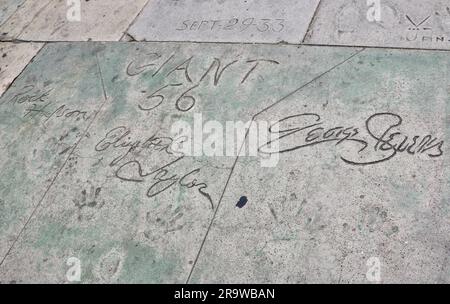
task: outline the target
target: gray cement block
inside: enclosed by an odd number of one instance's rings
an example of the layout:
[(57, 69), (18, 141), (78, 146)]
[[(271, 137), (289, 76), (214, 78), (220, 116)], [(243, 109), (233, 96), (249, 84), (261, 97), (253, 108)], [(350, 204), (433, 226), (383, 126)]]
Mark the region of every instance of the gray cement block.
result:
[(0, 43), (0, 97), (9, 86), (41, 48), (44, 44), (34, 43), (22, 43), (18, 44), (10, 43)]
[(26, 0), (3, 0), (0, 4), (0, 25), (6, 21), (25, 1)]
[[(369, 1), (347, 0), (321, 0), (317, 15), (307, 36), (306, 43), (332, 45), (392, 47), (430, 49), (450, 49), (450, 7), (448, 1), (442, 0), (413, 1), (407, 0), (389, 0)], [(379, 9), (379, 14), (376, 13), (375, 9)]]
[(128, 32), (138, 41), (190, 41), (213, 42), (265, 42), (269, 43), (286, 42), (297, 44), (301, 42), (304, 36), (319, 1), (315, 0), (281, 0), (276, 2), (267, 0), (258, 1), (226, 0), (203, 1), (195, 0), (156, 0), (150, 1)]
[(28, 1), (6, 22), (0, 28), (2, 35), (1, 39), (6, 40), (17, 39), (35, 41), (119, 41), (137, 15), (142, 9), (148, 0), (127, 1), (123, 0), (89, 1), (81, 1), (79, 6), (80, 10), (79, 19), (74, 18), (77, 14), (72, 14), (74, 6), (68, 5), (67, 0), (47, 0), (45, 1)]

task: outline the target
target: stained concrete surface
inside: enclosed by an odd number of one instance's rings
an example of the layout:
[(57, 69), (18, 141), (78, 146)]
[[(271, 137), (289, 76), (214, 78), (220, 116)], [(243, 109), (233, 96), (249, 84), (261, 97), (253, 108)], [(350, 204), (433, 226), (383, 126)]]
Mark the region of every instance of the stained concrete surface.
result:
[[(194, 169), (201, 169), (195, 177), (198, 182), (207, 183), (207, 196), (192, 188), (175, 185), (163, 193), (151, 198), (146, 195), (154, 182), (154, 177), (138, 182), (123, 180), (135, 178), (136, 161), (141, 162), (144, 171), (156, 169), (178, 158), (154, 146), (127, 154), (128, 148), (114, 148), (105, 144), (114, 132), (130, 132), (128, 141), (144, 140), (154, 135), (161, 139), (171, 136), (169, 130), (173, 122), (182, 119), (191, 122), (195, 113), (201, 113), (205, 121), (216, 120), (221, 122), (250, 119), (253, 109), (267, 102), (265, 96), (283, 90), (278, 84), (278, 79), (269, 77), (273, 72), (272, 66), (262, 66), (241, 85), (242, 79), (253, 66), (247, 59), (264, 57), (281, 60), (280, 69), (295, 75), (295, 79), (285, 82), (285, 86), (294, 88), (298, 81), (305, 81), (324, 71), (322, 67), (310, 65), (320, 51), (329, 67), (351, 55), (355, 50), (341, 50), (337, 52), (328, 49), (297, 52), (297, 47), (278, 49), (266, 47), (263, 54), (260, 47), (209, 46), (207, 54), (201, 54), (202, 45), (164, 44), (151, 44), (78, 46), (74, 45), (52, 45), (30, 66), (48, 63), (50, 54), (72, 50), (70, 60), (58, 62), (62, 69), (71, 65), (73, 60), (79, 60), (88, 54), (99, 57), (108, 101), (95, 122), (77, 146), (46, 196), (36, 214), (6, 259), (0, 272), (2, 280), (60, 282), (66, 281), (64, 264), (69, 257), (78, 256), (84, 263), (84, 282), (185, 282), (219, 200), (234, 161), (234, 157), (186, 157), (175, 164), (169, 174), (176, 174), (178, 179)], [(146, 98), (154, 89), (168, 83), (182, 83), (183, 86), (166, 89), (165, 97), (167, 101), (152, 112), (140, 110), (139, 106), (147, 105)], [(176, 109), (174, 101), (197, 82), (202, 88), (191, 92), (197, 100), (193, 110), (185, 113)], [(212, 74), (200, 81), (201, 77), (215, 61), (218, 57), (223, 64), (238, 60), (236, 66), (226, 72), (216, 86)], [(166, 75), (190, 56), (194, 56), (189, 71), (191, 84), (183, 71)], [(286, 56), (304, 57), (308, 56), (294, 70), (286, 61)], [(163, 63), (174, 53), (174, 59), (159, 71), (158, 66)], [(159, 65), (135, 70), (150, 60)], [(116, 263), (121, 266), (109, 274), (109, 263)], [(149, 57), (150, 51), (160, 54), (162, 58)], [(12, 199), (5, 202), (6, 206), (15, 205)], [(45, 275), (39, 270), (48, 267)]]
[[(73, 51), (68, 48), (62, 49), (62, 52), (54, 52), (48, 47), (42, 60), (29, 65), (21, 75), (1, 98), (1, 163), (2, 173), (0, 177), (2, 228), (0, 239), (1, 254), (4, 255), (14, 242), (20, 230), (30, 217), (35, 207), (39, 205), (47, 189), (53, 182), (54, 177), (66, 162), (73, 146), (82, 135), (85, 128), (93, 118), (93, 114), (102, 102), (102, 92), (99, 86), (100, 79), (95, 58), (84, 54), (84, 58), (76, 60), (70, 56)], [(68, 63), (65, 67), (57, 64), (64, 59)], [(82, 77), (69, 77), (72, 75), (82, 75)], [(50, 67), (49, 62), (53, 63)]]
[[(0, 269), (1, 282), (66, 282), (67, 259), (74, 256), (82, 260), (83, 282), (134, 282), (171, 283), (194, 282), (364, 282), (368, 256), (378, 257), (384, 262), (383, 282), (436, 282), (449, 280), (448, 274), (441, 271), (448, 249), (448, 230), (442, 217), (444, 180), (442, 146), (431, 147), (426, 153), (403, 153), (380, 163), (366, 166), (347, 163), (340, 158), (360, 163), (388, 158), (393, 152), (372, 150), (376, 143), (363, 125), (372, 114), (391, 113), (401, 116), (405, 123), (394, 129), (409, 137), (431, 135), (436, 144), (445, 138), (448, 97), (448, 61), (445, 53), (416, 51), (412, 52), (314, 47), (209, 45), (206, 54), (202, 45), (163, 43), (122, 44), (53, 44), (46, 47), (2, 99), (4, 117), (16, 113), (22, 124), (7, 123), (8, 127), (21, 128), (27, 138), (35, 138), (47, 124), (45, 136), (32, 146), (45, 149), (26, 149), (31, 144), (11, 131), (2, 140), (10, 156), (4, 158), (3, 177), (3, 207), (9, 223), (21, 223), (16, 217), (25, 218), (35, 211), (23, 232), (18, 224), (2, 235), (6, 247), (17, 238)], [(204, 121), (247, 121), (264, 109), (254, 120), (276, 121), (290, 115), (313, 113), (320, 115), (325, 128), (344, 125), (357, 127), (361, 138), (339, 144), (326, 143), (281, 155), (276, 168), (262, 168), (258, 158), (240, 157), (234, 167), (235, 157), (178, 156), (165, 147), (173, 140), (170, 130), (174, 122), (181, 120), (191, 122), (201, 112)], [(48, 117), (39, 111), (29, 123), (22, 117), (23, 105), (11, 101), (32, 78), (36, 87), (51, 91), (41, 99), (55, 108), (63, 104), (87, 114), (86, 122), (79, 117)], [(161, 178), (169, 174), (177, 181), (195, 169), (195, 180), (206, 185), (202, 190), (177, 183), (156, 194)], [(223, 64), (237, 60), (237, 64), (224, 73), (216, 85), (212, 76), (202, 77), (216, 58)], [(263, 66), (242, 84), (242, 77), (250, 70), (247, 61), (252, 58), (264, 58), (279, 62), (275, 67)], [(176, 110), (176, 101), (180, 94), (197, 85), (190, 93), (197, 101), (192, 109), (186, 112)], [(160, 105), (150, 111), (148, 95), (169, 83), (181, 85), (166, 88)], [(377, 134), (398, 121), (392, 116), (380, 116), (371, 131)], [(304, 138), (300, 136), (283, 142), (281, 148), (304, 143)], [(129, 150), (130, 143), (152, 138), (152, 144)], [(219, 209), (204, 248), (199, 249), (220, 202)], [(234, 205), (244, 194), (250, 201), (241, 210)], [(173, 69), (191, 57), (188, 71)], [(18, 165), (10, 159), (22, 160), (26, 167), (12, 171)], [(165, 175), (144, 173), (166, 167)], [(359, 140), (370, 144), (361, 155)], [(71, 69), (75, 62), (85, 62), (81, 67)], [(17, 193), (30, 193), (26, 201)], [(57, 176), (51, 182), (42, 176)], [(120, 136), (121, 144), (111, 145)], [(11, 192), (12, 184), (21, 191)]]
[[(440, 1), (383, 1), (380, 23), (368, 22), (366, 1), (300, 1), (288, 10), (286, 4), (263, 3), (271, 9), (255, 9), (254, 3), (248, 4), (250, 15), (240, 16), (227, 0), (206, 8), (202, 1), (150, 2), (139, 15), (146, 2), (83, 2), (82, 23), (65, 21), (65, 1), (30, 1), (11, 1), (3, 8), (2, 40), (44, 41), (48, 44), (0, 42), (3, 56), (0, 60), (0, 84), (6, 90), (0, 98), (0, 282), (75, 282), (68, 279), (73, 257), (81, 262), (81, 283), (246, 283), (374, 283), (368, 279), (369, 262), (375, 258), (381, 265), (380, 282), (449, 282), (449, 158), (446, 151), (449, 138), (449, 52), (418, 49), (446, 49), (445, 39), (418, 38), (446, 36), (446, 5)], [(216, 156), (180, 154), (174, 150), (182, 136), (171, 129), (180, 121), (194, 126), (200, 116), (204, 124), (255, 120), (252, 125), (270, 133), (268, 122), (282, 127), (273, 142), (280, 144), (281, 154), (266, 139), (256, 156)], [(178, 19), (203, 17), (203, 13), (219, 18), (274, 18), (286, 15), (287, 32), (261, 34), (253, 23), (243, 32), (214, 33), (195, 31), (178, 35), (171, 27)], [(130, 41), (134, 40), (182, 40), (186, 43), (153, 42), (149, 43), (62, 43), (50, 41)], [(307, 31), (304, 43), (321, 46), (280, 45), (275, 42), (301, 43)], [(262, 165), (269, 155), (277, 160), (272, 168)], [(414, 32), (418, 39), (403, 40)], [(231, 43), (191, 43), (195, 41)], [(386, 48), (414, 48), (418, 50), (390, 49)]]

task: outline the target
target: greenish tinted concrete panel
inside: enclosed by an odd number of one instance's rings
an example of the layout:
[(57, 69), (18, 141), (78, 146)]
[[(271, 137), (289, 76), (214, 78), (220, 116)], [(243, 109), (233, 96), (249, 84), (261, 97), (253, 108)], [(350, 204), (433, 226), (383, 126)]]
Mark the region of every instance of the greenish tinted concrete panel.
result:
[(103, 99), (100, 77), (94, 49), (81, 52), (76, 52), (68, 46), (43, 49), (39, 55), (39, 59), (29, 65), (23, 73), (5, 93), (0, 100), (0, 168), (2, 173), (0, 177), (0, 201), (1, 215), (0, 252), (3, 257), (18, 236), (20, 231), (39, 203), (56, 175), (63, 166), (73, 147), (82, 135), (89, 122), (91, 122)]
[[(193, 122), (196, 114), (201, 114), (204, 122), (215, 120), (223, 124), (227, 121), (248, 121), (256, 110), (267, 106), (276, 98), (316, 77), (356, 53), (357, 49), (343, 49), (285, 46), (253, 46), (158, 43), (123, 44), (54, 44), (47, 47), (60, 55), (66, 47), (76, 54), (89, 54), (95, 49), (103, 49), (98, 54), (105, 85), (108, 101), (49, 191), (43, 202), (0, 268), (0, 281), (34, 282), (67, 282), (68, 259), (75, 256), (81, 263), (81, 282), (113, 282), (184, 283), (187, 279), (228, 179), (235, 157), (187, 156), (180, 158), (164, 145), (175, 138), (170, 129), (178, 121)], [(71, 68), (63, 60), (59, 68)], [(214, 73), (220, 62), (220, 71), (226, 66), (222, 73)], [(55, 65), (47, 61), (48, 68)], [(68, 75), (67, 81), (75, 77)], [(191, 107), (190, 111), (179, 111)], [(260, 60), (255, 68), (256, 59)]]
[[(280, 162), (276, 168), (261, 168), (259, 164), (240, 158), (235, 169), (207, 241), (191, 278), (191, 283), (368, 283), (367, 274), (375, 258), (380, 262), (381, 270), (380, 280), (384, 283), (449, 282), (448, 263), (449, 246), (448, 199), (448, 165), (447, 143), (449, 94), (448, 83), (449, 59), (445, 52), (366, 50), (347, 62), (255, 117), (255, 121), (280, 121), (283, 136), (280, 141)], [(358, 135), (349, 137), (355, 139), (339, 141), (345, 136), (338, 131), (348, 127)], [(249, 199), (247, 204), (243, 209), (236, 208), (237, 199), (243, 194)], [(419, 143), (430, 134), (428, 147), (434, 147), (424, 152), (420, 152)], [(387, 145), (380, 145), (375, 137), (382, 138)], [(371, 165), (362, 165), (369, 162), (378, 162)], [(395, 154), (393, 145), (400, 150)]]
[[(35, 213), (0, 267), (0, 282), (72, 282), (76, 260), (80, 262), (81, 282), (175, 283), (220, 282), (232, 283), (367, 282), (368, 260), (376, 257), (381, 263), (381, 282), (448, 282), (448, 220), (446, 172), (448, 127), (448, 55), (444, 52), (379, 50), (287, 46), (167, 43), (67, 44), (49, 44), (0, 100), (6, 121), (1, 136), (9, 155), (3, 159), (2, 196), (7, 234), (2, 235), (5, 244), (16, 237), (32, 207), (22, 207), (38, 189), (40, 196), (52, 184)], [(261, 168), (261, 159), (272, 150), (263, 143), (258, 157), (240, 157), (234, 167), (235, 157), (179, 155), (170, 144), (178, 139), (171, 129), (180, 120), (193, 125), (200, 114), (204, 123), (215, 120), (223, 125), (228, 121), (281, 122), (281, 131), (279, 161), (273, 168)], [(102, 85), (108, 99), (53, 183), (41, 180), (50, 177), (63, 161), (58, 159), (60, 153), (80, 138), (80, 131), (65, 137), (70, 118), (59, 124), (51, 120), (45, 136), (24, 126), (21, 132), (4, 131), (17, 125), (24, 104), (10, 101), (27, 85), (41, 83), (43, 87), (56, 86), (42, 98), (98, 109), (103, 99)], [(249, 202), (240, 209), (236, 205), (243, 195)], [(202, 243), (216, 211), (216, 216), (203, 248)], [(27, 134), (28, 143), (19, 143), (19, 134)], [(32, 145), (40, 163), (29, 157)], [(98, 66), (102, 72), (103, 85), (99, 84)], [(34, 123), (42, 122), (37, 112)], [(62, 138), (61, 150), (56, 141)]]

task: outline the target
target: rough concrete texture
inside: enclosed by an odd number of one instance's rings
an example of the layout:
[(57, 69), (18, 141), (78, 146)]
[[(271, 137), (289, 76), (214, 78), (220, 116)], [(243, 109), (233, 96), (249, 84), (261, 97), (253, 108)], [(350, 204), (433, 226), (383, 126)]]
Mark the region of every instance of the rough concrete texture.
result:
[(302, 41), (312, 17), (319, 2), (318, 0), (280, 0), (275, 2), (270, 0), (252, 0), (246, 1), (232, 0), (152, 0), (146, 7), (129, 30), (129, 34), (139, 41), (197, 41), (220, 42), (267, 42), (271, 43), (284, 42), (297, 44)]
[(42, 47), (42, 44), (36, 43), (1, 43), (0, 46), (0, 97), (13, 81)]
[[(193, 275), (192, 282), (241, 283), (362, 283), (367, 282), (367, 261), (376, 257), (381, 263), (381, 283), (425, 283), (450, 282), (449, 264), (448, 185), (444, 164), (447, 158), (444, 143), (448, 126), (449, 93), (447, 84), (449, 63), (447, 54), (439, 53), (366, 50), (340, 66), (255, 117), (255, 121), (265, 120), (286, 122), (281, 130), (294, 130), (288, 137), (282, 136), (280, 142), (281, 155), (277, 168), (262, 168), (255, 162), (238, 161), (210, 234)], [(357, 135), (350, 141), (339, 142), (343, 136), (337, 136), (337, 127), (351, 128)], [(248, 208), (238, 209), (234, 205), (241, 194), (249, 198)], [(419, 144), (429, 133), (433, 142), (424, 146), (434, 148), (422, 152)], [(392, 139), (383, 149), (377, 138)]]
[[(55, 52), (55, 49), (48, 48), (40, 61), (29, 65), (0, 100), (1, 149), (0, 164), (1, 169), (0, 182), (1, 232), (0, 241), (1, 254), (4, 255), (14, 242), (20, 230), (28, 220), (46, 193), (46, 189), (52, 184), (54, 178), (64, 165), (73, 166), (68, 157), (73, 146), (81, 137), (85, 128), (93, 118), (93, 114), (102, 102), (102, 94), (95, 57), (91, 57), (84, 53), (84, 57), (75, 59), (71, 55), (74, 51), (69, 48), (57, 49), (62, 52)], [(67, 65), (59, 65), (63, 60)]]
[(66, 0), (47, 0), (43, 1), (27, 0), (4, 24), (0, 26), (1, 40), (9, 40), (16, 39), (32, 41), (119, 41), (137, 15), (142, 9), (148, 0), (137, 0), (133, 1), (121, 0), (81, 1), (81, 12), (79, 21), (74, 18)]
[(18, 9), (26, 0), (3, 0), (0, 4), (0, 25), (3, 23)]
[(413, 48), (432, 49), (450, 49), (450, 3), (445, 0), (414, 1), (408, 0), (380, 0), (380, 14), (375, 18), (374, 10), (376, 1), (342, 0), (322, 0), (315, 18), (305, 43), (333, 45), (348, 45)]
[[(89, 282), (117, 281), (128, 282), (184, 282), (187, 278), (228, 177), (235, 158), (187, 157), (175, 163), (167, 174), (176, 174), (177, 181), (194, 169), (201, 170), (194, 177), (201, 183), (206, 183), (205, 195), (195, 187), (180, 186), (179, 182), (161, 194), (151, 198), (147, 194), (155, 182), (154, 174), (138, 182), (126, 181), (136, 175), (137, 164), (129, 161), (139, 161), (145, 172), (163, 167), (178, 158), (154, 144), (133, 153), (126, 153), (129, 148), (109, 147), (104, 140), (109, 132), (130, 132), (128, 141), (143, 141), (154, 136), (165, 139), (162, 143), (167, 145), (170, 127), (175, 120), (183, 119), (190, 122), (194, 113), (202, 113), (204, 120), (232, 121), (239, 119), (248, 120), (257, 104), (268, 101), (261, 96), (283, 91), (278, 80), (269, 76), (273, 74), (272, 64), (262, 64), (242, 81), (255, 64), (246, 62), (254, 58), (282, 59), (281, 55), (270, 52), (271, 47), (264, 47), (268, 51), (262, 54), (260, 47), (209, 46), (207, 55), (201, 53), (202, 45), (151, 44), (78, 46), (57, 44), (47, 47), (37, 61), (29, 66), (53, 65), (53, 54), (62, 54), (71, 49), (70, 58), (58, 62), (61, 69), (72, 67), (73, 61), (98, 55), (108, 100), (97, 119), (70, 156), (64, 155), (69, 159), (24, 232), (1, 268), (2, 281), (29, 281), (65, 282), (66, 258), (77, 256), (86, 263), (83, 280)], [(322, 72), (322, 68), (310, 64), (312, 58), (301, 63), (291, 72), (296, 78), (285, 82), (286, 87), (295, 87), (297, 81), (304, 81)], [(165, 84), (183, 84), (164, 91), (165, 102), (153, 111), (141, 111), (139, 106), (149, 108), (148, 96)], [(198, 83), (201, 87), (188, 93), (196, 98), (195, 108), (186, 113), (176, 109), (176, 99)], [(236, 64), (224, 73), (218, 83), (214, 82), (214, 70), (203, 77), (216, 58), (220, 58), (221, 66), (237, 60)], [(324, 65), (331, 66), (349, 56), (354, 50), (342, 50), (336, 53), (324, 48)], [(193, 56), (188, 74), (173, 69)], [(293, 47), (275, 52), (289, 53), (293, 51), (298, 60), (304, 52)], [(97, 104), (102, 101), (94, 90), (83, 99), (95, 99)], [(85, 76), (77, 71), (77, 75), (63, 75), (69, 81)], [(12, 197), (4, 203), (6, 207), (16, 208)], [(54, 82), (50, 74), (38, 82)], [(121, 266), (113, 271), (108, 270), (111, 264)], [(88, 75), (97, 76), (95, 67)], [(41, 271), (42, 267), (48, 267), (45, 275)], [(284, 69), (290, 69), (289, 65), (284, 64)], [(58, 149), (51, 154), (60, 154)]]
[[(2, 131), (2, 209), (2, 247), (0, 282), (67, 282), (68, 259), (76, 256), (81, 262), (83, 282), (171, 283), (222, 282), (230, 283), (366, 282), (367, 260), (376, 256), (382, 263), (382, 282), (450, 282), (448, 260), (448, 213), (444, 164), (449, 158), (442, 155), (448, 122), (448, 55), (442, 52), (257, 45), (164, 43), (68, 44), (48, 44), (1, 99)], [(173, 151), (170, 145), (178, 140), (170, 128), (180, 120), (192, 123), (200, 112), (204, 121), (262, 121), (281, 122), (279, 163), (273, 168), (261, 168), (261, 158), (273, 152), (264, 142), (257, 157), (187, 156)], [(240, 209), (235, 205), (245, 195), (249, 202)], [(31, 83), (36, 93), (23, 93)], [(255, 58), (264, 60), (253, 70)]]
[[(443, 0), (411, 1), (381, 0), (379, 20), (371, 21), (375, 1), (338, 0), (290, 1), (185, 0), (171, 1), (81, 1), (81, 22), (68, 21), (66, 0), (3, 0), (0, 5), (0, 97), (0, 283), (73, 283), (73, 266), (79, 261), (82, 283), (450, 283), (450, 159), (447, 152), (450, 138), (449, 90), (450, 8)], [(209, 155), (206, 151), (228, 152), (230, 135), (226, 127), (229, 122), (252, 123), (243, 147), (231, 136), (232, 154), (227, 156)], [(194, 155), (176, 149), (188, 144), (194, 147)], [(195, 133), (191, 142), (183, 132), (190, 129)], [(93, 40), (117, 42), (72, 42)], [(130, 42), (134, 39), (156, 42)]]
[(34, 1), (26, 0), (19, 9), (0, 25), (0, 40), (5, 41), (10, 41), (19, 39), (20, 34), (22, 33), (33, 20), (39, 16), (39, 14), (50, 2), (49, 0), (39, 1)]

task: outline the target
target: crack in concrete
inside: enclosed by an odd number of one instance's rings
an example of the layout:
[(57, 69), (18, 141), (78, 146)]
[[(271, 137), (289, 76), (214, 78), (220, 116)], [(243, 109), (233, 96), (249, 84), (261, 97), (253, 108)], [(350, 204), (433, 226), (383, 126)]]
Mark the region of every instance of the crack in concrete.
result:
[(322, 2), (322, 0), (320, 0), (312, 17), (309, 24), (305, 34), (303, 38), (301, 43), (304, 44), (307, 38), (309, 38), (312, 33), (312, 26), (314, 23), (316, 19), (320, 9), (320, 6)]

